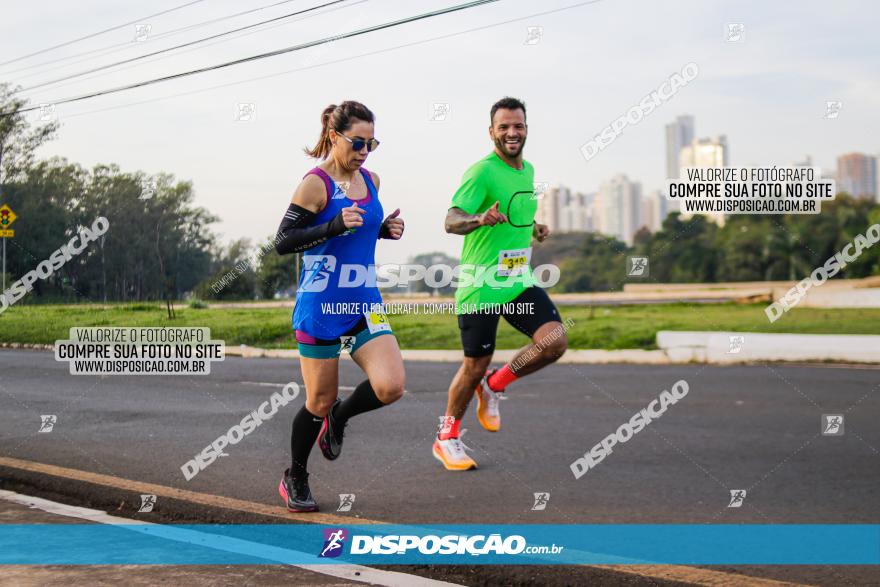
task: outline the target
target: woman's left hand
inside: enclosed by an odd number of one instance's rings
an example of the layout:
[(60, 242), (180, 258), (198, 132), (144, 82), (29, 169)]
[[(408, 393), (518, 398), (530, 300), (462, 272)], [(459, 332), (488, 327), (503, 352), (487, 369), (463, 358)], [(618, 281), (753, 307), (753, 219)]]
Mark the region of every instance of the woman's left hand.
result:
[(388, 234), (390, 239), (398, 240), (401, 238), (404, 231), (404, 220), (399, 217), (400, 209), (398, 208), (384, 220), (383, 224), (387, 228)]

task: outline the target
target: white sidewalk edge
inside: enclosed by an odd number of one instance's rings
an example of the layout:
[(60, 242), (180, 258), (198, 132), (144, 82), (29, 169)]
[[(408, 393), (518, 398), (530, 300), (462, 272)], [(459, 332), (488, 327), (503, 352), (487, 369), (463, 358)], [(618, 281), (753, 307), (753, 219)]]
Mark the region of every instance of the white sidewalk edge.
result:
[(96, 523), (113, 525), (142, 532), (147, 525), (161, 531), (146, 533), (155, 534), (168, 539), (236, 553), (256, 556), (317, 573), (351, 581), (391, 587), (435, 587), (454, 586), (458, 584), (434, 580), (415, 575), (398, 572), (381, 570), (361, 565), (349, 564), (332, 565), (324, 564), (292, 564), (285, 562), (292, 553), (299, 557), (303, 554), (289, 549), (273, 547), (233, 538), (227, 538), (211, 535), (209, 545), (205, 539), (209, 537), (201, 532), (176, 528), (172, 525), (158, 524), (113, 516), (99, 510), (77, 507), (0, 489), (0, 499), (38, 509), (52, 514), (80, 519)]

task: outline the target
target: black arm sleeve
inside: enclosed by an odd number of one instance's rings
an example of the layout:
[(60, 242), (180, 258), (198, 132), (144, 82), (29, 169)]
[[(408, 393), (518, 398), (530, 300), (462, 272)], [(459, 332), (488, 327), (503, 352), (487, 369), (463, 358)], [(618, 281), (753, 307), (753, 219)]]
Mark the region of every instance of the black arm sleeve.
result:
[(390, 230), (387, 224), (387, 222), (383, 221), (377, 239), (392, 239), (391, 235)]
[(314, 226), (307, 226), (317, 217), (315, 213), (295, 204), (291, 203), (286, 212), (277, 232), (275, 248), (278, 254), (282, 255), (304, 251), (346, 231), (341, 212), (329, 222)]

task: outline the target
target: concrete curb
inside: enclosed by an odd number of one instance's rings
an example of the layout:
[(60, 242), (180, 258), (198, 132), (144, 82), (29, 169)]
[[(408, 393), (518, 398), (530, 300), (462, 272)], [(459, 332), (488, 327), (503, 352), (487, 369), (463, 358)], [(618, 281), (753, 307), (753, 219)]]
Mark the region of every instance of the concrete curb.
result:
[(657, 335), (657, 344), (673, 362), (694, 362), (718, 364), (730, 364), (756, 362), (821, 362), (830, 361), (880, 364), (880, 335), (775, 334), (742, 332), (659, 331)]
[(39, 350), (50, 350), (54, 351), (54, 345), (42, 344), (20, 343), (0, 343), (0, 348), (20, 349)]

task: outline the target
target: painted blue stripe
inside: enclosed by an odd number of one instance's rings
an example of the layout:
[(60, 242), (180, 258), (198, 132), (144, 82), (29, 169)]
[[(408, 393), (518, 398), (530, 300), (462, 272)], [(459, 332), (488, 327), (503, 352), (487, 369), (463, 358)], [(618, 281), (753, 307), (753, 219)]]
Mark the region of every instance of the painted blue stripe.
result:
[[(698, 525), (364, 525), (332, 526), (301, 524), (248, 525), (153, 525), (49, 524), (34, 525), (0, 524), (0, 564), (262, 564), (271, 563), (304, 564), (338, 563), (375, 564), (629, 564), (742, 565), (880, 565), (880, 524)], [(398, 554), (399, 541), (388, 536), (412, 536), (409, 543), (418, 543), (425, 536), (424, 545), (441, 545), (446, 536), (485, 536), (498, 535), (497, 541), (515, 546), (520, 538), (531, 546), (561, 547), (561, 552), (458, 554), (420, 553), (415, 546)], [(334, 541), (326, 538), (335, 534), (342, 549), (329, 550), (337, 557), (318, 557)], [(394, 553), (374, 552), (368, 544), (377, 538), (380, 549), (394, 548)], [(486, 537), (472, 542), (477, 549), (485, 546)], [(358, 544), (366, 549), (366, 554), (351, 553)]]

